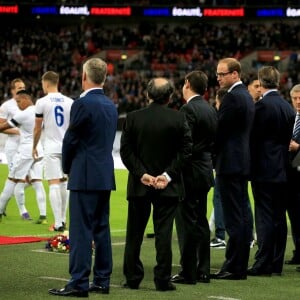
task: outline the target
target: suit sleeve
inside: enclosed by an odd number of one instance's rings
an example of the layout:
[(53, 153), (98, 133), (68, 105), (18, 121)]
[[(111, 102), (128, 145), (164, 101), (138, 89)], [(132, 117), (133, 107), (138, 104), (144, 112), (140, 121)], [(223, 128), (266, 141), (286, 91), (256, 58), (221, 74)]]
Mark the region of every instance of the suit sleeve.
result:
[(131, 119), (130, 114), (128, 114), (125, 121), (124, 122), (121, 136), (120, 149), (120, 154), (122, 161), (128, 170), (133, 174), (140, 178), (140, 177), (144, 176), (142, 175), (148, 172), (142, 163), (135, 154), (133, 143), (131, 139), (132, 135), (130, 128)]
[(181, 146), (179, 149), (178, 156), (174, 159), (170, 165), (166, 170), (168, 174), (172, 179), (176, 178), (180, 178), (182, 170), (188, 163), (190, 160), (192, 156), (192, 147), (193, 145), (191, 131), (187, 121), (184, 114), (182, 114), (182, 118), (183, 120), (181, 128), (182, 129), (181, 134)]
[(65, 174), (69, 174), (74, 157), (75, 157), (79, 142), (79, 138), (78, 129), (82, 130), (84, 127), (84, 121), (86, 117), (85, 110), (79, 99), (73, 103), (71, 108), (70, 117), (70, 123), (68, 128), (64, 136), (62, 147), (62, 167)]

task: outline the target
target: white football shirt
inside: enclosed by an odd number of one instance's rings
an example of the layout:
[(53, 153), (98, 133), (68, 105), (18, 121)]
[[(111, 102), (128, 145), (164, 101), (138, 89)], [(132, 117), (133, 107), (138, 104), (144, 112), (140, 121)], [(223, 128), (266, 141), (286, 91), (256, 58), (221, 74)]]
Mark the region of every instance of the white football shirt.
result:
[[(20, 111), (14, 98), (11, 98), (3, 103), (0, 107), (0, 118), (6, 119), (7, 121), (12, 119), (16, 113)], [(9, 134), (7, 134), (6, 144), (5, 147), (11, 149), (17, 148), (19, 141), (19, 135)]]
[[(13, 127), (18, 127), (20, 131), (20, 140), (18, 148), (18, 153), (20, 153), (22, 158), (32, 158), (33, 133), (33, 131), (35, 123), (35, 108), (33, 105), (28, 107), (25, 110), (17, 112), (11, 120), (8, 120), (9, 125)], [(43, 157), (41, 146), (38, 149), (39, 157)]]
[(71, 106), (74, 100), (70, 98), (58, 92), (59, 93), (50, 93), (43, 97), (37, 100), (35, 107), (35, 111), (36, 117), (43, 117), (43, 125), (42, 136), (41, 138), (44, 150), (44, 153), (62, 153), (62, 141), (65, 133), (69, 125), (70, 115)]

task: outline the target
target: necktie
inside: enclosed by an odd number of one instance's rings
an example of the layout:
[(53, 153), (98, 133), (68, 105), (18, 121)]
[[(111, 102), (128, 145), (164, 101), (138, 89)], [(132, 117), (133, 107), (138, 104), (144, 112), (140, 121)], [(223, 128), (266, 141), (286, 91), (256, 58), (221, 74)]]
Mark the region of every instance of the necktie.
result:
[(300, 132), (300, 114), (298, 113), (297, 113), (295, 121), (293, 133), (293, 137), (294, 139), (298, 137)]

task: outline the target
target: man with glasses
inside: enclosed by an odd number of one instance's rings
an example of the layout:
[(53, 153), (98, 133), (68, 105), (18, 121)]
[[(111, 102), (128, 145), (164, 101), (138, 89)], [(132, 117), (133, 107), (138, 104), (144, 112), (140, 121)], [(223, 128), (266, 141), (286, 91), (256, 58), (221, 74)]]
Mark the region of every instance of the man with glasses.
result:
[(254, 103), (246, 87), (240, 79), (241, 73), (241, 65), (235, 58), (225, 58), (220, 60), (217, 66), (217, 79), (221, 88), (227, 88), (228, 92), (224, 97), (218, 112), (218, 128), (216, 142), (216, 164), (215, 169), (221, 197), (224, 216), (225, 227), (228, 234), (228, 242), (226, 248), (225, 261), (219, 272), (212, 274), (211, 278), (217, 279), (236, 280), (246, 279), (250, 249), (251, 231), (251, 216), (249, 212), (248, 183), (248, 178), (250, 170), (250, 153), (249, 144), (250, 134), (255, 112)]

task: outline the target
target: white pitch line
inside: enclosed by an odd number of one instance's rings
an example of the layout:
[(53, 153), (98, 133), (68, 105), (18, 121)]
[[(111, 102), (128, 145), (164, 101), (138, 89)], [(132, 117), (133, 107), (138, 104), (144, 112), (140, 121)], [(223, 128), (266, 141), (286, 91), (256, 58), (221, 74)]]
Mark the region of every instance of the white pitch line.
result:
[(49, 280), (51, 280), (62, 281), (66, 282), (70, 281), (64, 278), (52, 277), (42, 276), (38, 278)]
[(67, 255), (68, 253), (59, 252), (53, 251), (49, 251), (45, 249), (34, 249), (36, 250), (31, 250), (32, 252), (45, 253), (49, 253), (59, 255)]
[[(69, 279), (56, 277), (41, 276), (38, 278), (48, 280), (62, 281), (65, 282), (69, 282)], [(118, 285), (110, 284), (110, 287), (120, 287), (122, 286)]]
[[(32, 252), (47, 253), (61, 254), (65, 254), (64, 255), (68, 253), (57, 252), (55, 251), (49, 251), (45, 249), (34, 249), (36, 250), (31, 250)], [(125, 242), (120, 242), (116, 243), (112, 243), (112, 246), (121, 246), (125, 245)]]
[(213, 299), (224, 300), (240, 300), (242, 299), (229, 297), (219, 296), (208, 296), (209, 299)]
[[(49, 234), (45, 234), (29, 235), (13, 236), (11, 236), (16, 238), (21, 237), (36, 237), (38, 238), (43, 237), (47, 237), (48, 239), (49, 235), (53, 234), (57, 234), (54, 232), (49, 232)], [(114, 230), (111, 230), (111, 233), (124, 232), (126, 232), (126, 229), (118, 229)], [(60, 233), (63, 234), (63, 233), (64, 232)]]

